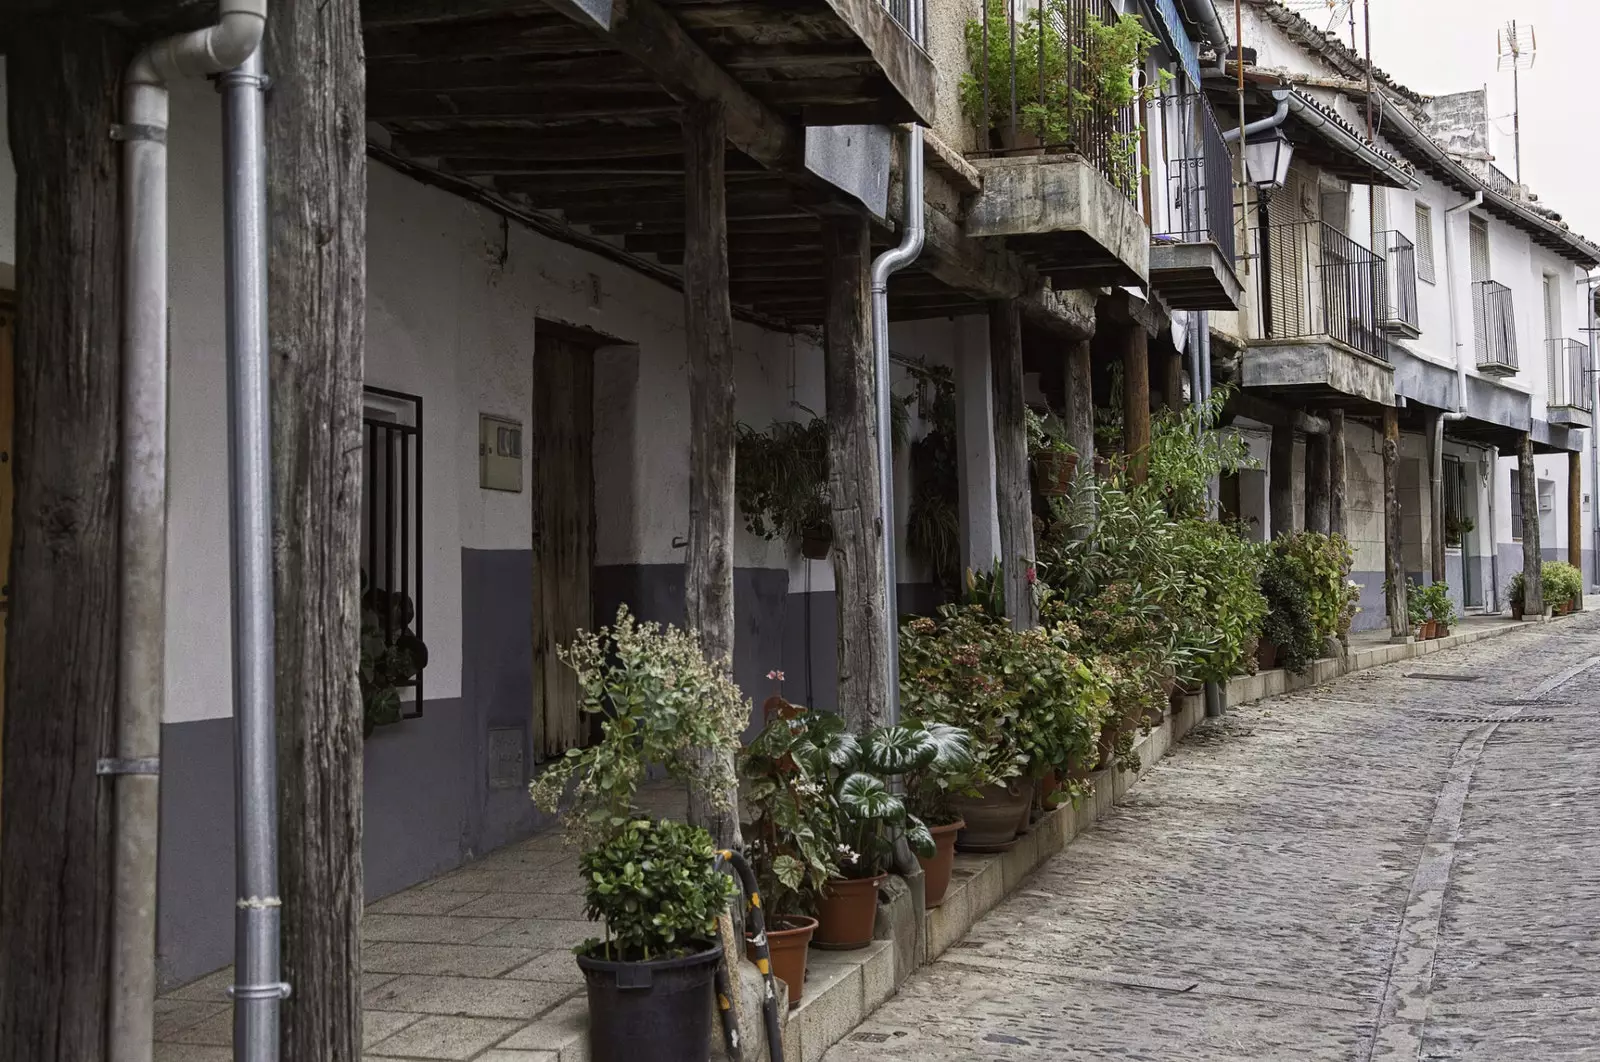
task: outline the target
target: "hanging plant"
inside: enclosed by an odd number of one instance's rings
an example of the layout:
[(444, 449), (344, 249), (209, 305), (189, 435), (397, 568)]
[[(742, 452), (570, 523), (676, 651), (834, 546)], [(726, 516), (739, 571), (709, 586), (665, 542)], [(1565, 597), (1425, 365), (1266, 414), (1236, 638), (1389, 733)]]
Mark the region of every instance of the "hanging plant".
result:
[(793, 541), (826, 531), (831, 539), (831, 526), (827, 490), (828, 470), (827, 421), (814, 415), (806, 422), (776, 422), (764, 433), (742, 423), (737, 428), (735, 496), (749, 532), (765, 539)]
[(956, 436), (955, 394), (950, 369), (941, 367), (919, 368), (912, 370), (920, 385), (914, 399), (929, 429), (910, 446), (911, 499), (909, 507), (906, 544), (909, 552), (929, 565), (937, 584), (953, 597), (961, 579), (958, 463)]

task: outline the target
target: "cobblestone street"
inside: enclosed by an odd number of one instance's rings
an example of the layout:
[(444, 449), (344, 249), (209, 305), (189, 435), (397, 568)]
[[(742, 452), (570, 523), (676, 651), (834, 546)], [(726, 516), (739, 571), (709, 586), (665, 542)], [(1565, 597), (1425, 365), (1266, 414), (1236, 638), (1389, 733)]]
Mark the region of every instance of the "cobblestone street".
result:
[(1120, 806), (1048, 864), (826, 1057), (827, 1062), (982, 1059), (1298, 1060), (1467, 1059), (1512, 1062), (1600, 1058), (1600, 615), (1591, 615), (1356, 674), (1329, 685), (1241, 708), (1189, 737)]

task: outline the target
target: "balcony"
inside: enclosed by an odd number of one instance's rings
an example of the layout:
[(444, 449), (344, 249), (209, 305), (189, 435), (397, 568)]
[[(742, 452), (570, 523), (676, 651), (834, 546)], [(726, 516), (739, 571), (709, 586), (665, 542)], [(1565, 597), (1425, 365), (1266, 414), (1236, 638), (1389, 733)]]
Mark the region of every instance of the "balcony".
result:
[(1472, 290), (1477, 368), (1481, 374), (1499, 377), (1513, 376), (1519, 371), (1512, 289), (1492, 280), (1473, 282)]
[(1150, 253), (1150, 284), (1173, 308), (1189, 310), (1238, 310), (1242, 289), (1235, 271), (1234, 181), (1229, 150), (1213, 113), (1202, 93), (1164, 97), (1159, 108), (1164, 142), (1167, 151), (1165, 196), (1157, 215)]
[(1241, 365), (1241, 383), (1248, 388), (1270, 389), (1305, 401), (1341, 405), (1391, 405), (1393, 398), (1393, 372), (1377, 319), (1382, 302), (1384, 259), (1323, 222), (1299, 222), (1252, 229), (1259, 268), (1255, 271), (1249, 347)]
[(1383, 255), (1381, 312), (1379, 320), (1380, 328), (1389, 335), (1415, 339), (1421, 335), (1419, 315), (1415, 249), (1411, 240), (1396, 230), (1388, 230), (1377, 234), (1377, 249)]
[(1149, 270), (1149, 229), (1137, 206), (1141, 168), (1137, 105), (1104, 89), (1105, 78), (1094, 76), (1096, 47), (1121, 17), (1107, 0), (1046, 0), (1031, 9), (1010, 0), (985, 0), (981, 14), (969, 23), (966, 37), (970, 72), (961, 79), (961, 105), (985, 148), (969, 156), (983, 177), (983, 189), (969, 205), (964, 230), (972, 237), (1004, 237), (1008, 246), (1061, 288), (1146, 284)]
[(1546, 341), (1548, 384), (1547, 419), (1549, 423), (1569, 427), (1588, 428), (1592, 426), (1594, 406), (1591, 382), (1592, 354), (1589, 346), (1573, 340), (1551, 339)]

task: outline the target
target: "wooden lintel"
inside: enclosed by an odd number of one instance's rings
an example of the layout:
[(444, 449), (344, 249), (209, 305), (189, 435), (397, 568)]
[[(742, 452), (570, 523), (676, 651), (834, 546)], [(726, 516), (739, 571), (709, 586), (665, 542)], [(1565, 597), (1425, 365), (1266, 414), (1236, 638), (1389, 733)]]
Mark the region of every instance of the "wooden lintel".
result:
[(1028, 267), (1007, 251), (1000, 240), (980, 240), (966, 236), (958, 224), (939, 210), (930, 208), (926, 213), (927, 227), (923, 256), (917, 265), (946, 285), (977, 300), (1016, 299), (1029, 324), (1072, 341), (1092, 336), (1095, 328), (1093, 302), (1081, 292), (1058, 292), (1052, 290)]
[(1256, 395), (1236, 391), (1229, 395), (1226, 406), (1226, 413), (1236, 416), (1242, 416), (1272, 427), (1286, 427), (1305, 434), (1324, 435), (1331, 431), (1328, 419), (1288, 407)]

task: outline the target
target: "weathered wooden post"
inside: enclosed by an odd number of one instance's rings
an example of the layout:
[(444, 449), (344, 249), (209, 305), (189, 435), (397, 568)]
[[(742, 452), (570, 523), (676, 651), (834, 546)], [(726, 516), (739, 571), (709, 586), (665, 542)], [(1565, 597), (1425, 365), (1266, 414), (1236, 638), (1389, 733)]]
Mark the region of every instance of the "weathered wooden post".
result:
[(1150, 378), (1148, 352), (1148, 334), (1144, 326), (1137, 321), (1130, 321), (1127, 326), (1123, 356), (1124, 413), (1123, 450), (1128, 459), (1131, 478), (1136, 483), (1144, 483), (1148, 470), (1148, 449), (1151, 439)]
[(840, 213), (822, 218), (823, 257), (827, 271), (824, 328), (825, 381), (829, 453), (829, 493), (834, 537), (832, 550), (838, 623), (838, 691), (840, 709), (858, 733), (890, 722), (885, 677), (888, 665), (885, 576), (876, 434), (876, 399), (870, 312), (870, 230), (865, 218)]
[[(1096, 446), (1095, 436), (1092, 356), (1090, 339), (1086, 338), (1069, 342), (1065, 356), (1065, 425), (1068, 442), (1078, 457), (1077, 476), (1091, 476), (1095, 475)], [(1089, 509), (1083, 514), (1088, 519), (1071, 529), (1074, 537), (1086, 540), (1092, 529), (1089, 521), (1095, 513), (1093, 495), (1088, 500)]]
[(1345, 442), (1345, 411), (1341, 409), (1329, 410), (1328, 456), (1329, 474), (1329, 528), (1331, 533), (1342, 535), (1346, 534), (1348, 525), (1346, 507), (1347, 473)]
[(1184, 397), (1183, 382), (1185, 373), (1182, 354), (1175, 351), (1165, 356), (1164, 363), (1163, 399), (1166, 409), (1175, 412), (1181, 412), (1186, 404)]
[(1294, 529), (1294, 467), (1295, 431), (1289, 423), (1280, 423), (1272, 426), (1269, 454), (1269, 492), (1270, 538), (1292, 533)]
[(14, 358), (13, 531), (5, 676), (4, 827), (0, 831), (0, 1057), (35, 1062), (98, 1062), (105, 1058), (112, 870), (112, 784), (97, 772), (97, 759), (111, 755), (118, 670), (118, 544), (119, 362), (119, 145), (109, 134), (119, 119), (118, 92), (132, 49), (118, 31), (101, 21), (39, 14), (18, 17), (8, 25), (9, 143), (16, 170), (17, 299)]
[(1569, 452), (1567, 476), (1568, 495), (1567, 502), (1568, 534), (1568, 561), (1582, 573), (1583, 569), (1582, 488), (1582, 452)]
[(1430, 500), (1430, 577), (1433, 582), (1444, 582), (1447, 576), (1446, 565), (1444, 466), (1443, 461), (1443, 415), (1440, 410), (1429, 415), (1426, 427), (1427, 436)]
[[(735, 387), (727, 245), (725, 162), (726, 118), (721, 102), (687, 103), (683, 114), (686, 196), (684, 277), (686, 336), (689, 363), (690, 431), (689, 522), (685, 560), (685, 610), (687, 627), (698, 634), (705, 657), (731, 671), (735, 629), (733, 571), (735, 443)], [(707, 828), (720, 848), (739, 842), (739, 824), (734, 794), (713, 794), (690, 788), (689, 821)]]
[(1530, 434), (1522, 433), (1519, 445), (1519, 488), (1523, 513), (1522, 528), (1524, 590), (1524, 616), (1542, 617), (1545, 606), (1542, 591), (1542, 557), (1538, 503), (1537, 474)]
[(282, 916), (282, 973), (294, 990), (282, 1009), (282, 1058), (357, 1062), (362, 1044), (360, 924), (363, 904), (362, 817), (364, 741), (358, 684), (362, 411), (366, 274), (365, 72), (358, 5), (352, 0), (275, 0), (267, 27), (266, 60), (272, 86), (265, 105), (269, 231), (268, 284), (274, 511), (274, 574)]
[(1398, 487), (1398, 467), (1399, 431), (1398, 408), (1386, 405), (1383, 409), (1383, 444), (1385, 556), (1388, 612), (1392, 637), (1399, 639), (1408, 636), (1411, 632), (1407, 603), (1406, 585), (1402, 573), (1402, 531)]
[(1331, 529), (1331, 480), (1329, 439), (1327, 434), (1313, 433), (1306, 436), (1305, 528), (1309, 531), (1327, 535)]
[(1033, 570), (1035, 553), (1031, 490), (1029, 475), (1023, 377), (1020, 310), (1014, 300), (998, 300), (989, 302), (990, 352), (993, 375), (997, 498), (1007, 616), (1018, 630), (1031, 628), (1036, 620), (1029, 573)]

